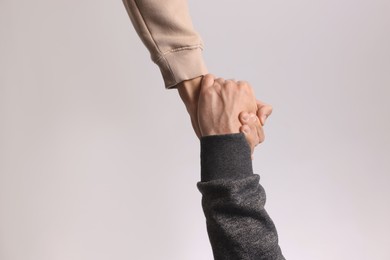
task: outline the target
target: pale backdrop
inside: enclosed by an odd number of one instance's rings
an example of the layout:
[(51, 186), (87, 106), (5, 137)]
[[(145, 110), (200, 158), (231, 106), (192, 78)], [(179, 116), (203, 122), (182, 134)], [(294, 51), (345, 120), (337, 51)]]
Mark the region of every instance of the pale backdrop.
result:
[[(48, 0), (23, 1), (0, 0), (0, 260), (196, 260), (212, 258), (196, 183), (199, 179), (199, 144), (192, 131), (188, 117), (175, 90), (165, 91), (158, 68), (149, 60), (149, 55), (134, 31), (121, 1), (86, 0), (82, 1)], [(287, 259), (308, 260), (388, 260), (390, 235), (390, 104), (390, 2), (386, 0), (364, 0), (230, 1), (224, 0), (202, 1), (190, 0), (190, 8), (195, 26), (201, 34), (206, 46), (204, 55), (210, 71), (223, 77), (249, 80), (252, 84), (258, 97), (274, 106), (274, 112), (266, 127), (267, 141), (256, 151), (254, 168), (267, 192), (267, 209), (276, 224), (282, 249)]]

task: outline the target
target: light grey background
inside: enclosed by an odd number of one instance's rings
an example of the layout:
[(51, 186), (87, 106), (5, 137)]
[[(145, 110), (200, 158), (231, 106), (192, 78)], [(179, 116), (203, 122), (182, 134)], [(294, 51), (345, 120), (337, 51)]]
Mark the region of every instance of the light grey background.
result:
[[(0, 260), (63, 260), (138, 259), (195, 260), (212, 258), (196, 183), (199, 179), (199, 144), (192, 131), (187, 114), (175, 90), (164, 90), (160, 73), (135, 33), (121, 1), (87, 0), (83, 1), (47, 0), (25, 1), (0, 0)], [(195, 25), (206, 45), (205, 58), (210, 71), (217, 75), (251, 81), (258, 98), (274, 105), (274, 112), (266, 127), (266, 142), (256, 151), (254, 168), (267, 192), (267, 209), (278, 229), (281, 247), (287, 259), (320, 260), (370, 259), (389, 260), (390, 220), (390, 104), (390, 2), (386, 0), (366, 0), (228, 1), (224, 0), (202, 1), (190, 0), (190, 9)]]

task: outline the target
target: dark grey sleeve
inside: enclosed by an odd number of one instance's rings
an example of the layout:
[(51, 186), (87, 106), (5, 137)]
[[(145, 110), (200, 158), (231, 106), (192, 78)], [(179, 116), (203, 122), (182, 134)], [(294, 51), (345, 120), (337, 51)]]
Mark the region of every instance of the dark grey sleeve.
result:
[(206, 219), (208, 233), (215, 260), (238, 260), (285, 259), (278, 244), (278, 238), (276, 229), (271, 219), (264, 208), (266, 197), (264, 189), (259, 183), (260, 176), (253, 173), (250, 148), (243, 134), (231, 134), (227, 135), (208, 136), (201, 139), (201, 180), (197, 185), (202, 195), (202, 205)]

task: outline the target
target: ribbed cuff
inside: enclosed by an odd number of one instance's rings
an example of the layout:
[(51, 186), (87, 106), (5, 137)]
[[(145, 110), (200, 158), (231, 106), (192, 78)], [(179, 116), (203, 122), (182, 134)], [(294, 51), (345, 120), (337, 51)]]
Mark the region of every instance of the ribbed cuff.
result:
[(167, 53), (156, 63), (159, 67), (163, 77), (166, 89), (174, 88), (178, 84), (183, 81), (195, 78), (204, 75), (208, 73), (205, 63), (202, 56), (202, 49), (201, 45), (197, 46), (189, 47), (184, 47)]
[(236, 134), (218, 135), (202, 137), (201, 140), (201, 182), (219, 179), (238, 179), (253, 174), (251, 155), (250, 148), (243, 133)]

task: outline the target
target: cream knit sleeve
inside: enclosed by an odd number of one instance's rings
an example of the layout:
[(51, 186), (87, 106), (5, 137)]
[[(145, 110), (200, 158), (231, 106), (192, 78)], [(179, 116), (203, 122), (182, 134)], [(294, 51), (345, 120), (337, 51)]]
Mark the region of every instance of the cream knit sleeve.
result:
[(208, 73), (202, 57), (203, 43), (198, 33), (194, 30), (188, 8), (187, 0), (123, 0), (125, 6), (133, 25), (139, 36), (151, 54), (151, 58), (160, 68), (166, 88), (172, 88), (182, 81), (194, 78)]

